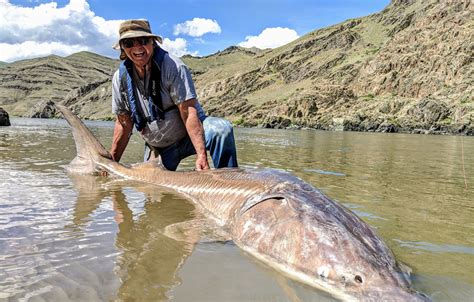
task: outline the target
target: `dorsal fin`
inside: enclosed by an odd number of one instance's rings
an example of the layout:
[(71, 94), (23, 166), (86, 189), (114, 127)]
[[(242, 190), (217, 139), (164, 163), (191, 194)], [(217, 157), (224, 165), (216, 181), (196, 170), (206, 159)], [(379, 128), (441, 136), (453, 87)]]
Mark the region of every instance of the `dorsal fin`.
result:
[(159, 155), (157, 158), (152, 159), (145, 162), (133, 164), (131, 167), (132, 168), (138, 168), (147, 167), (164, 170), (167, 170), (162, 163), (161, 158)]

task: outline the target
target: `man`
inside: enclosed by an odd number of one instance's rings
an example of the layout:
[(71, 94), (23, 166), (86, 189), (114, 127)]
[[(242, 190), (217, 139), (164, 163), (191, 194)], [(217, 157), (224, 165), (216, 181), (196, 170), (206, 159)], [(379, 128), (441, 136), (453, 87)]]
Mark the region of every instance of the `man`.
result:
[(206, 149), (210, 151), (213, 162), (215, 168), (228, 167), (237, 167), (236, 150), (232, 126), (228, 121), (218, 118), (206, 116), (198, 100), (189, 70), (180, 59), (169, 54), (158, 46), (158, 42), (162, 43), (161, 37), (153, 34), (147, 20), (139, 20), (128, 20), (121, 23), (119, 30), (120, 37), (114, 48), (121, 50), (120, 58), (123, 62), (113, 76), (112, 87), (112, 110), (117, 116), (115, 124), (113, 140), (110, 153), (115, 161), (119, 161), (127, 145), (134, 126), (146, 142), (145, 155), (145, 160), (159, 155), (165, 167), (170, 170), (175, 170), (182, 159), (196, 153), (195, 170), (209, 170)]

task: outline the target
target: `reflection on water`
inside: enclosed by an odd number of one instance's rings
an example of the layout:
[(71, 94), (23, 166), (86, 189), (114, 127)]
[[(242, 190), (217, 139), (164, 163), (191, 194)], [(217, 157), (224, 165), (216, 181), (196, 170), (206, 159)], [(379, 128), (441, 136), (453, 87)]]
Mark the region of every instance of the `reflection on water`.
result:
[[(209, 236), (204, 239), (202, 218), (190, 202), (176, 194), (151, 186), (132, 182), (87, 176), (69, 178), (62, 169), (75, 155), (74, 143), (68, 127), (63, 120), (12, 119), (13, 127), (0, 128), (0, 301), (33, 300), (37, 301), (64, 300), (89, 301), (131, 300), (214, 301), (332, 301), (328, 296), (287, 279), (240, 251), (233, 243)], [(474, 139), (469, 137), (404, 135), (244, 129), (235, 129), (240, 162), (243, 167), (271, 167), (290, 171), (319, 188), (329, 196), (344, 204), (377, 229), (393, 250), (396, 256), (414, 269), (414, 283), (416, 288), (429, 294), (437, 301), (462, 301), (474, 296), (474, 158), (472, 154)], [(89, 121), (88, 125), (108, 148), (112, 133), (112, 123)], [(123, 160), (129, 163), (140, 161), (143, 145), (139, 138), (133, 136)], [(182, 167), (193, 167), (192, 160), (187, 160)]]
[[(111, 202), (114, 210), (114, 219), (118, 227), (115, 237), (115, 247), (120, 253), (115, 259), (115, 275), (121, 282), (117, 290), (117, 298), (125, 300), (135, 299), (141, 301), (157, 299), (164, 300), (168, 297), (167, 292), (179, 283), (176, 275), (178, 270), (185, 260), (191, 253), (197, 236), (188, 235), (187, 241), (176, 241), (163, 235), (164, 228), (169, 225), (193, 219), (193, 206), (187, 201), (168, 194), (164, 194), (156, 188), (127, 182), (100, 185), (97, 177), (87, 176), (75, 176), (71, 178), (78, 194), (74, 209), (73, 228), (82, 230), (102, 202)], [(136, 206), (135, 212), (140, 214), (135, 215), (130, 206)], [(163, 262), (165, 265), (156, 265)]]

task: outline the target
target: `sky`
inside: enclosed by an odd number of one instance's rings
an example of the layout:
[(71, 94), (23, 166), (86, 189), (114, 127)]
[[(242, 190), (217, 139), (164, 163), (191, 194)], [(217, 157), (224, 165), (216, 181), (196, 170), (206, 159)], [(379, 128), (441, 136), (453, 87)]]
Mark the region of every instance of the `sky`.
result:
[(348, 19), (365, 16), (380, 11), (389, 4), (390, 0), (196, 0), (170, 0), (166, 1), (124, 0), (0, 0), (0, 61), (9, 62), (53, 54), (64, 56), (81, 51), (89, 51), (114, 58), (118, 58), (119, 53), (111, 47), (118, 39), (118, 26), (123, 20), (144, 18), (149, 20), (153, 33), (163, 37), (163, 48), (178, 56), (188, 54), (196, 56), (206, 56), (236, 45), (244, 47), (275, 48), (288, 43), (314, 30), (339, 23)]

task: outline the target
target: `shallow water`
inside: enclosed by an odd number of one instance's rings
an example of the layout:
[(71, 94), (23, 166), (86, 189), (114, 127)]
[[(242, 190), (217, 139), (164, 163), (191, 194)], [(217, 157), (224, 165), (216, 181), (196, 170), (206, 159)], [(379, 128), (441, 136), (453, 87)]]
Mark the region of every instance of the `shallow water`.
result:
[[(289, 280), (242, 252), (232, 242), (199, 236), (199, 225), (169, 237), (169, 226), (191, 221), (199, 215), (190, 202), (180, 196), (149, 185), (92, 177), (69, 177), (62, 169), (76, 154), (70, 129), (63, 120), (12, 119), (13, 126), (0, 128), (0, 301), (108, 301), (112, 300), (231, 301), (333, 301), (327, 295)], [(336, 132), (236, 129), (239, 160), (242, 167), (271, 167), (290, 171), (322, 190), (325, 194), (350, 208), (375, 228), (393, 250), (397, 258), (414, 269), (414, 287), (433, 297), (434, 301), (468, 301), (474, 294), (474, 138), (466, 137)], [(112, 133), (112, 122), (88, 122), (87, 124), (108, 148)], [(143, 143), (134, 135), (122, 161), (126, 163), (141, 161)], [(180, 168), (193, 167), (192, 160), (186, 160)]]

